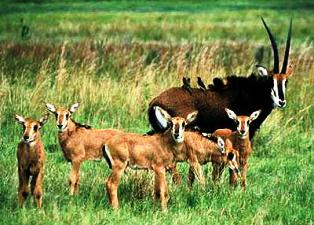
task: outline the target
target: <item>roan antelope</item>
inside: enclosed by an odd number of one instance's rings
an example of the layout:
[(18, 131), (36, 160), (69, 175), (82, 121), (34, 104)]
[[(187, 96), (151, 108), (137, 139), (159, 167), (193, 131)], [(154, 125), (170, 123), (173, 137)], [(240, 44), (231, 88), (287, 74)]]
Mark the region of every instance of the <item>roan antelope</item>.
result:
[[(124, 133), (116, 136), (109, 140), (104, 151), (109, 166), (112, 170), (106, 182), (106, 187), (110, 203), (114, 209), (118, 209), (119, 207), (117, 192), (119, 181), (123, 173), (127, 167), (135, 169), (142, 169), (153, 170), (155, 174), (155, 184), (154, 186), (155, 198), (160, 199), (162, 209), (165, 209), (169, 198), (166, 180), (166, 170), (172, 166), (176, 162), (176, 157), (180, 155), (183, 147), (185, 126), (196, 118), (197, 112), (189, 113), (186, 119), (179, 117), (170, 117), (168, 113), (156, 105), (156, 112), (165, 118), (170, 127), (163, 133), (151, 135), (143, 135), (131, 133)], [(195, 164), (193, 161), (189, 162), (192, 168), (195, 168), (195, 172), (198, 177), (200, 166)]]
[(117, 134), (121, 133), (121, 131), (112, 129), (94, 129), (89, 126), (80, 124), (74, 121), (71, 117), (74, 112), (79, 108), (79, 103), (75, 103), (69, 108), (58, 108), (52, 104), (47, 103), (46, 105), (47, 109), (55, 115), (56, 119), (57, 126), (59, 129), (58, 137), (64, 156), (67, 160), (71, 162), (72, 166), (69, 182), (70, 186), (70, 194), (78, 193), (79, 189), (79, 172), (81, 163), (87, 160), (99, 160), (103, 159), (103, 147), (107, 142), (110, 138)]
[[(250, 116), (238, 116), (231, 110), (226, 108), (227, 116), (234, 121), (237, 126), (237, 130), (233, 131), (229, 129), (220, 129), (216, 130), (213, 134), (218, 135), (226, 139), (229, 139), (232, 143), (234, 148), (238, 151), (240, 156), (239, 159), (241, 171), (241, 185), (244, 189), (246, 188), (247, 162), (248, 158), (252, 152), (251, 142), (249, 138), (249, 134), (250, 124), (255, 120), (256, 120), (261, 113), (261, 110), (253, 112)], [(219, 180), (222, 167), (216, 164), (213, 171), (213, 180)], [(236, 175), (233, 171), (230, 171), (230, 184), (235, 186), (237, 178)]]
[(44, 146), (41, 140), (40, 130), (45, 123), (47, 122), (48, 118), (48, 113), (37, 121), (30, 118), (25, 118), (19, 115), (15, 115), (15, 119), (19, 124), (23, 125), (23, 135), (18, 147), (17, 151), (18, 169), (19, 185), (18, 190), (18, 201), (20, 206), (22, 207), (29, 193), (29, 184), (30, 176), (32, 176), (31, 183), (31, 193), (34, 197), (34, 201), (39, 209), (42, 205), (42, 186), (44, 175), (44, 169), (45, 155)]
[(287, 79), (292, 73), (292, 68), (288, 66), (288, 62), (291, 38), (292, 20), (290, 22), (285, 51), (284, 58), (281, 71), (279, 71), (279, 59), (277, 46), (274, 37), (263, 18), (261, 19), (267, 32), (272, 46), (274, 61), (274, 66), (273, 71), (269, 72), (263, 67), (258, 66), (259, 76), (253, 74), (247, 77), (230, 76), (223, 79), (217, 78), (213, 79), (213, 85), (210, 85), (206, 90), (197, 88), (187, 88), (188, 84), (186, 81), (183, 87), (173, 87), (163, 92), (152, 100), (149, 105), (148, 113), (149, 121), (155, 132), (160, 132), (166, 129), (166, 122), (155, 112), (155, 106), (159, 106), (166, 110), (172, 116), (179, 116), (184, 117), (191, 112), (195, 111), (199, 112), (198, 118), (193, 125), (199, 127), (202, 132), (210, 133), (220, 128), (226, 128), (235, 129), (233, 122), (226, 118), (224, 108), (232, 108), (238, 115), (248, 115), (252, 112), (261, 109), (262, 111), (258, 119), (251, 124), (250, 137), (251, 139), (257, 130), (274, 108), (282, 108), (286, 106), (286, 100), (285, 95), (287, 83)]

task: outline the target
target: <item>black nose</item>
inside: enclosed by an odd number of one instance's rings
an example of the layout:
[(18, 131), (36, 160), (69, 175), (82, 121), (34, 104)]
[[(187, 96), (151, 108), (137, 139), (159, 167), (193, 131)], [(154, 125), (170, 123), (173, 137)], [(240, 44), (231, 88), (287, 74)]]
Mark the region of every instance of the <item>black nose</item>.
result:
[(60, 130), (62, 127), (62, 125), (57, 125), (57, 126)]
[(246, 131), (241, 130), (240, 133), (241, 134), (243, 135), (245, 132)]
[(29, 138), (29, 136), (28, 135), (24, 135), (24, 140), (28, 140)]
[(284, 100), (279, 100), (279, 103), (280, 107), (284, 107), (286, 105), (286, 101)]

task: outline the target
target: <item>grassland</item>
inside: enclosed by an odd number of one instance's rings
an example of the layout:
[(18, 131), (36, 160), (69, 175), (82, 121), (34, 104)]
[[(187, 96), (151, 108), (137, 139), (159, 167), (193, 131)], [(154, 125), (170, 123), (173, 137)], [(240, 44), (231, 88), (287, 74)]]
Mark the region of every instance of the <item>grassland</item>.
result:
[[(0, 224), (168, 224), (314, 224), (314, 173), (313, 160), (314, 138), (314, 67), (313, 24), (314, 14), (311, 2), (278, 1), (272, 2), (209, 2), (201, 1), (194, 3), (185, 1), (174, 4), (160, 2), (87, 2), (73, 1), (65, 3), (12, 3), (8, 1), (0, 3), (0, 127)], [(195, 85), (196, 76), (201, 75), (208, 84), (213, 77), (228, 75), (233, 73), (247, 75), (252, 72), (257, 62), (271, 67), (272, 60), (268, 40), (259, 18), (265, 17), (276, 35), (282, 50), (289, 18), (293, 17), (293, 38), (291, 58), (295, 71), (289, 82), (287, 97), (288, 105), (286, 109), (274, 111), (264, 124), (254, 140), (254, 153), (249, 162), (248, 189), (244, 193), (240, 189), (232, 190), (227, 186), (227, 173), (219, 186), (215, 187), (209, 179), (204, 191), (196, 185), (190, 192), (185, 186), (177, 187), (171, 184), (168, 176), (171, 199), (168, 212), (161, 212), (158, 205), (152, 201), (152, 177), (150, 173), (129, 171), (121, 181), (119, 192), (122, 207), (119, 213), (115, 213), (110, 209), (104, 190), (103, 181), (110, 171), (104, 162), (87, 162), (82, 166), (81, 188), (80, 195), (73, 197), (68, 196), (67, 180), (70, 166), (63, 158), (57, 139), (57, 132), (53, 116), (42, 131), (47, 154), (43, 209), (37, 211), (30, 200), (22, 210), (18, 208), (16, 202), (17, 186), (16, 147), (21, 135), (21, 128), (13, 120), (13, 113), (37, 117), (45, 112), (44, 101), (66, 106), (76, 101), (81, 101), (81, 107), (75, 115), (76, 120), (98, 127), (122, 128), (128, 131), (143, 133), (149, 130), (146, 113), (149, 100), (168, 87), (181, 85), (182, 76), (189, 73)], [(31, 32), (25, 38), (21, 37), (21, 17)], [(186, 165), (180, 165), (181, 174), (187, 174)], [(210, 176), (211, 166), (207, 165), (204, 170)]]

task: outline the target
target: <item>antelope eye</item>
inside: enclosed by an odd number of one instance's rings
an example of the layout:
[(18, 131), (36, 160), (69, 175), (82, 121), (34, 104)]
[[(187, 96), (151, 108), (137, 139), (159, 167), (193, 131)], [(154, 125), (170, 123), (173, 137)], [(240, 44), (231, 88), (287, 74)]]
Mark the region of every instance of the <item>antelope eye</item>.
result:
[(58, 117), (58, 114), (56, 112), (55, 115), (56, 121)]
[(182, 127), (185, 127), (186, 126), (186, 122), (183, 122), (182, 125)]
[(69, 116), (68, 112), (65, 116), (66, 116), (66, 120), (68, 120)]
[(38, 129), (38, 125), (35, 125), (33, 128), (34, 131), (37, 131)]

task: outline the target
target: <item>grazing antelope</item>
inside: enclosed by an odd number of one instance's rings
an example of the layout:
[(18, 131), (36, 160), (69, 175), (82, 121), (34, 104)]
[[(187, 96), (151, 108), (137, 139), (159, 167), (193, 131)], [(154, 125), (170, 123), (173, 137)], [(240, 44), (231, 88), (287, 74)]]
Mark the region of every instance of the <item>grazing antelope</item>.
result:
[[(183, 157), (181, 152), (183, 147), (184, 135), (185, 126), (196, 118), (197, 112), (190, 113), (186, 119), (179, 117), (170, 117), (168, 113), (156, 105), (156, 112), (164, 117), (170, 125), (168, 129), (163, 133), (151, 135), (143, 135), (131, 133), (126, 133), (118, 135), (109, 140), (105, 148), (106, 159), (107, 159), (109, 166), (112, 170), (111, 173), (106, 182), (106, 187), (110, 203), (114, 209), (118, 209), (119, 207), (117, 192), (119, 181), (125, 169), (128, 167), (135, 169), (142, 169), (153, 170), (155, 174), (155, 184), (154, 186), (155, 198), (160, 198), (162, 209), (165, 209), (169, 198), (168, 193), (166, 179), (166, 170), (172, 166), (178, 157)], [(189, 162), (192, 168), (196, 168), (194, 172), (199, 175), (198, 171), (199, 167), (193, 162)]]
[[(237, 174), (239, 173), (238, 165), (239, 153), (233, 147), (231, 142), (227, 138), (224, 142), (220, 136), (216, 137), (210, 134), (203, 133), (202, 135), (195, 132), (187, 132), (186, 135), (185, 144), (187, 151), (196, 156), (199, 164), (204, 165), (211, 161), (214, 164), (227, 165), (230, 170)], [(191, 186), (194, 181), (195, 177), (193, 170), (189, 169), (188, 184)]]
[(23, 125), (23, 135), (21, 140), (18, 146), (17, 152), (18, 168), (19, 184), (18, 191), (18, 204), (22, 207), (29, 193), (29, 184), (30, 176), (32, 176), (31, 183), (30, 181), (31, 189), (31, 193), (34, 197), (34, 202), (36, 202), (37, 207), (41, 209), (42, 203), (42, 186), (44, 175), (44, 167), (45, 155), (44, 146), (41, 140), (40, 130), (45, 123), (47, 122), (48, 118), (48, 113), (37, 121), (30, 118), (25, 118), (19, 115), (15, 115), (15, 119), (19, 124)]
[[(209, 162), (223, 166), (228, 165), (229, 169), (238, 174), (238, 160), (239, 156), (237, 151), (233, 147), (231, 142), (227, 139), (224, 141), (221, 137), (205, 133), (186, 131), (185, 134), (184, 144), (184, 148), (185, 154), (187, 158), (192, 157), (196, 157), (197, 162), (201, 165), (205, 165)], [(174, 183), (180, 183), (181, 178), (174, 165), (174, 167), (170, 169), (173, 173), (173, 177)], [(194, 172), (190, 167), (188, 178), (188, 186), (191, 186), (195, 178)]]
[[(256, 120), (261, 113), (261, 110), (255, 111), (249, 116), (238, 116), (231, 110), (226, 108), (225, 110), (229, 118), (233, 120), (237, 126), (237, 131), (232, 131), (229, 129), (219, 129), (214, 132), (214, 135), (218, 135), (224, 138), (228, 138), (232, 143), (234, 148), (238, 151), (240, 156), (239, 159), (241, 171), (241, 186), (245, 189), (247, 184), (246, 180), (247, 168), (247, 162), (248, 158), (252, 152), (251, 142), (249, 138), (249, 134), (250, 124), (255, 120)], [(217, 181), (219, 179), (221, 171), (221, 166), (215, 165), (213, 172), (213, 179)], [(235, 185), (237, 180), (236, 176), (233, 171), (230, 171), (230, 184)]]
[[(288, 62), (291, 38), (292, 22), (291, 20), (286, 43), (284, 58), (281, 71), (279, 71), (279, 59), (277, 46), (274, 37), (262, 17), (262, 21), (268, 34), (272, 46), (274, 58), (274, 66), (273, 71), (269, 72), (263, 67), (258, 66), (259, 76), (253, 75), (246, 77), (230, 76), (223, 79), (215, 78), (212, 85), (204, 91), (203, 84), (201, 89), (189, 87), (189, 82), (185, 82), (182, 87), (173, 87), (163, 92), (152, 100), (149, 105), (148, 113), (149, 121), (155, 132), (160, 132), (166, 129), (166, 124), (164, 120), (158, 116), (155, 110), (155, 106), (159, 106), (165, 109), (172, 116), (179, 116), (184, 117), (191, 112), (195, 111), (199, 112), (198, 118), (193, 125), (199, 127), (202, 132), (212, 132), (222, 127), (234, 130), (234, 125), (225, 115), (224, 108), (232, 108), (238, 115), (247, 115), (253, 111), (260, 109), (262, 110), (261, 114), (258, 119), (251, 124), (250, 139), (253, 137), (256, 131), (275, 107), (282, 108), (286, 106), (285, 92), (286, 92), (287, 79), (292, 73), (292, 68), (288, 66)], [(184, 78), (185, 81), (188, 79)]]
[(117, 134), (122, 132), (117, 130), (111, 129), (93, 129), (89, 126), (80, 124), (74, 121), (71, 117), (74, 112), (79, 108), (79, 103), (73, 104), (69, 109), (65, 108), (58, 108), (52, 104), (47, 103), (46, 105), (47, 109), (55, 115), (56, 119), (57, 126), (59, 129), (58, 137), (64, 156), (67, 160), (71, 162), (72, 166), (69, 182), (70, 186), (70, 195), (72, 195), (79, 192), (79, 172), (81, 163), (87, 160), (99, 160), (103, 159), (103, 147), (107, 142), (110, 138)]

